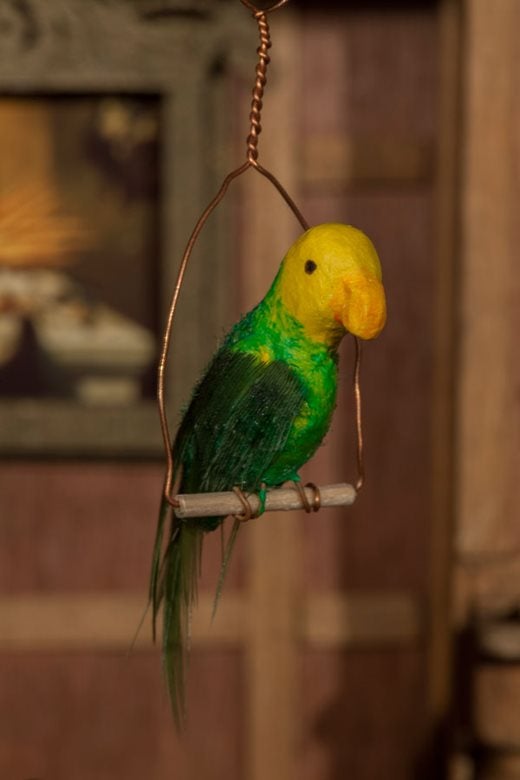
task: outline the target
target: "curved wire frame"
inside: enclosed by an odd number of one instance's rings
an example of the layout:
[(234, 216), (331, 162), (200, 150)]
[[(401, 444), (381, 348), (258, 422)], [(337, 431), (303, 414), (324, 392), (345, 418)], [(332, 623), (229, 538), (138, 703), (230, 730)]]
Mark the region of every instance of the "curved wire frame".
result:
[[(266, 178), (277, 190), (305, 231), (310, 227), (293, 200), (276, 176), (258, 162), (258, 138), (262, 130), (261, 119), (262, 102), (266, 80), (267, 67), (270, 61), (268, 51), (271, 46), (271, 42), (267, 14), (275, 11), (287, 4), (289, 0), (280, 0), (264, 10), (258, 8), (248, 0), (241, 0), (242, 4), (250, 10), (258, 25), (260, 38), (260, 44), (257, 50), (258, 59), (250, 113), (250, 127), (247, 139), (247, 151), (246, 160), (243, 164), (226, 175), (217, 193), (201, 214), (187, 243), (180, 265), (168, 312), (158, 367), (157, 398), (162, 436), (166, 455), (166, 471), (164, 485), (164, 499), (174, 507), (179, 505), (172, 491), (174, 468), (173, 448), (165, 404), (165, 377), (172, 332), (178, 301), (189, 261), (199, 236), (211, 214), (219, 205), (225, 196), (231, 183), (251, 168)], [(364, 483), (363, 447), (360, 379), (361, 346), (358, 339), (354, 337), (356, 348), (354, 375), (354, 391), (356, 410), (357, 450), (357, 466), (358, 474), (355, 487), (358, 492)]]

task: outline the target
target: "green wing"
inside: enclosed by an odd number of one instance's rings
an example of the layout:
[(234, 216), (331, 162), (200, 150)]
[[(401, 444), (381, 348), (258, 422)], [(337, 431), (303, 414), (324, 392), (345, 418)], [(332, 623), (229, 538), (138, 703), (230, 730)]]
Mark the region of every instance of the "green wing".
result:
[[(276, 457), (286, 443), (291, 427), (305, 400), (302, 384), (294, 371), (280, 360), (265, 364), (254, 354), (236, 351), (223, 347), (217, 353), (194, 392), (177, 434), (173, 448), (175, 471), (183, 470), (179, 492), (206, 492), (228, 490), (236, 485), (253, 492), (259, 488), (269, 467), (272, 484), (277, 484), (288, 477), (281, 471), (279, 480), (272, 480), (272, 474), (276, 476)], [(150, 600), (153, 606), (154, 637), (157, 614), (163, 596), (161, 570), (163, 540), (167, 521), (171, 519), (170, 540), (176, 528), (180, 528), (171, 512), (171, 507), (163, 500), (161, 507), (154, 545), (150, 583)], [(220, 524), (222, 518), (207, 518), (190, 521), (190, 528), (212, 531)]]
[[(283, 450), (292, 426), (301, 409), (305, 399), (303, 386), (295, 371), (282, 361), (263, 362), (254, 354), (236, 351), (223, 347), (216, 355), (204, 377), (196, 388), (191, 402), (185, 414), (174, 444), (174, 457), (177, 464), (182, 464), (183, 471), (180, 492), (203, 492), (228, 490), (237, 485), (248, 491), (259, 489), (268, 469), (273, 472), (277, 454)], [(280, 483), (285, 478), (280, 472)]]
[[(294, 421), (305, 399), (302, 385), (295, 372), (285, 363), (276, 360), (265, 365), (255, 354), (239, 352), (223, 347), (217, 354), (195, 390), (176, 437), (173, 450), (176, 471), (183, 468), (179, 492), (200, 492), (226, 490), (238, 485), (249, 491), (259, 488), (267, 471), (276, 476), (276, 457), (283, 449)], [(175, 719), (179, 727), (185, 720), (184, 678), (191, 609), (196, 597), (203, 532), (214, 529), (222, 518), (203, 518), (180, 524), (172, 517), (170, 537), (161, 562), (161, 550), (166, 521), (172, 511), (163, 500), (156, 536), (150, 584), (150, 600), (152, 604), (154, 636), (160, 604), (164, 603), (163, 622), (163, 654), (166, 677)], [(215, 603), (219, 597), (225, 572), (238, 527), (236, 524), (222, 564)], [(280, 482), (286, 477), (280, 471)]]

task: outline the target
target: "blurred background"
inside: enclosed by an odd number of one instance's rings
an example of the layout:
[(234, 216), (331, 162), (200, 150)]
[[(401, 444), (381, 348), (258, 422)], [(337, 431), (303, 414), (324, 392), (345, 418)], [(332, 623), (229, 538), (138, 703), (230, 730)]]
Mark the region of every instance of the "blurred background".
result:
[[(447, 0), (385, 3), (294, 0), (270, 18), (273, 42), (260, 141), (260, 161), (281, 179), (309, 222), (350, 222), (370, 234), (382, 259), (389, 309), (388, 328), (363, 351), (363, 374), (367, 481), (353, 508), (267, 516), (242, 528), (216, 620), (209, 620), (220, 558), (220, 538), (207, 538), (189, 673), (189, 725), (182, 740), (175, 733), (162, 676), (160, 650), (152, 645), (148, 616), (134, 638), (146, 606), (148, 573), (163, 474), (159, 424), (153, 398), (160, 335), (180, 256), (196, 219), (227, 171), (244, 160), (257, 40), (256, 24), (238, 0), (15, 1), (0, 1), (0, 718), (0, 777), (45, 780), (185, 780), (381, 780), (517, 780), (520, 776), (519, 479), (520, 412), (518, 347), (520, 275), (514, 263), (519, 234), (520, 111), (518, 102), (520, 5), (514, 0)], [(183, 290), (167, 383), (173, 425), (192, 384), (228, 326), (262, 297), (299, 226), (271, 186), (251, 171), (235, 185), (202, 236)], [(332, 431), (303, 475), (321, 485), (355, 479), (352, 381), (353, 346), (347, 339), (341, 354), (341, 386)]]

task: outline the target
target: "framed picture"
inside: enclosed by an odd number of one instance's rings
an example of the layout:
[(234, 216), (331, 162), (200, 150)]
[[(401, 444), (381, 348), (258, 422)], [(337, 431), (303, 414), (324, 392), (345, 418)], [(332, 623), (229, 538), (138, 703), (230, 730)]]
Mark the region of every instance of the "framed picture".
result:
[[(180, 257), (196, 217), (218, 186), (226, 159), (226, 115), (217, 107), (229, 32), (226, 2), (193, 6), (191, 14), (174, 3), (85, 0), (28, 0), (22, 4), (0, 2), (0, 396), (0, 455), (153, 457), (163, 452), (155, 403), (156, 369), (162, 331)], [(168, 375), (168, 403), (174, 416), (213, 344), (207, 333), (218, 332), (232, 292), (229, 282), (229, 257), (222, 218), (216, 218), (203, 234), (180, 303), (175, 334), (175, 361)]]

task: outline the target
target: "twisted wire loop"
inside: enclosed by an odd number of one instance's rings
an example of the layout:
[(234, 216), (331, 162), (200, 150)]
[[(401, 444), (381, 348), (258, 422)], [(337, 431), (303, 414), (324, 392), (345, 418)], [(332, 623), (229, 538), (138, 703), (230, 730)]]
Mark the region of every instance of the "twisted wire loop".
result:
[[(273, 185), (297, 219), (304, 230), (309, 229), (309, 225), (292, 198), (274, 174), (259, 163), (258, 140), (262, 129), (261, 118), (264, 91), (267, 80), (267, 69), (270, 59), (268, 52), (271, 46), (270, 32), (267, 15), (286, 5), (289, 0), (279, 0), (264, 10), (258, 8), (249, 0), (241, 0), (242, 4), (250, 10), (258, 25), (260, 40), (260, 44), (257, 50), (258, 59), (250, 113), (250, 127), (246, 142), (247, 146), (246, 161), (226, 175), (217, 193), (201, 214), (194, 228), (184, 251), (169, 306), (166, 324), (163, 336), (157, 376), (157, 399), (161, 430), (166, 457), (166, 470), (163, 491), (164, 498), (172, 507), (178, 507), (179, 503), (172, 491), (175, 469), (172, 442), (166, 410), (165, 397), (165, 379), (172, 332), (179, 297), (189, 261), (199, 236), (209, 217), (222, 201), (231, 183), (251, 168), (255, 170)], [(360, 489), (364, 480), (363, 455), (363, 445), (361, 427), (361, 395), (359, 379), (360, 347), (356, 338), (356, 364), (354, 376), (354, 387), (356, 402), (357, 448), (358, 476), (356, 490)], [(303, 493), (302, 504), (306, 511), (318, 511), (320, 507), (320, 492), (313, 484), (314, 494), (311, 505)], [(254, 516), (246, 497), (235, 490), (243, 505), (244, 513), (241, 517), (246, 521)]]
[(262, 130), (261, 121), (261, 112), (263, 105), (263, 101), (264, 89), (267, 79), (266, 75), (267, 67), (270, 62), (268, 51), (271, 46), (269, 27), (265, 13), (259, 13), (254, 15), (258, 24), (260, 36), (260, 45), (257, 50), (258, 58), (258, 62), (256, 68), (256, 78), (253, 90), (253, 96), (250, 117), (250, 130), (247, 140), (247, 159), (253, 166), (258, 158), (258, 138)]

